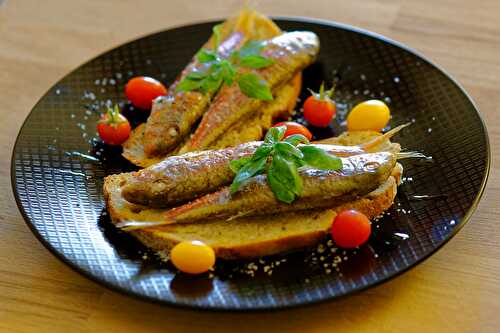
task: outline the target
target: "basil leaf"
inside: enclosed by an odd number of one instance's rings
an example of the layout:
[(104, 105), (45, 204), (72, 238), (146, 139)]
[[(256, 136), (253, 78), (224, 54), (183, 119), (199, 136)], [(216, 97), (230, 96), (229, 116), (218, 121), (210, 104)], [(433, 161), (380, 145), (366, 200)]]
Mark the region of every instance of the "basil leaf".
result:
[(220, 63), (220, 68), (222, 77), (226, 85), (231, 85), (236, 75), (236, 71), (232, 64), (228, 61), (223, 59)]
[(201, 63), (206, 63), (210, 62), (215, 61), (217, 60), (217, 56), (215, 52), (211, 50), (205, 49), (203, 48), (198, 52), (196, 56), (197, 60)]
[(254, 55), (259, 55), (264, 46), (264, 42), (262, 41), (258, 41), (252, 40), (245, 43), (245, 45), (239, 50), (238, 54), (239, 58), (243, 58), (247, 56)]
[(253, 68), (257, 69), (266, 67), (272, 65), (274, 62), (274, 60), (260, 55), (248, 55), (240, 58), (240, 66), (245, 67)]
[(280, 155), (279, 154), (274, 156), (270, 168), (277, 172), (276, 177), (291, 191), (297, 195), (301, 194), (303, 189), (303, 185), (302, 180), (298, 173), (297, 167), (294, 163), (289, 161)]
[(177, 84), (176, 88), (176, 92), (180, 92), (185, 91), (183, 92), (199, 89), (203, 81), (199, 80), (193, 80), (186, 77)]
[(295, 194), (291, 191), (276, 177), (276, 173), (270, 169), (268, 172), (267, 176), (267, 180), (270, 187), (274, 194), (278, 200), (289, 204), (293, 202), (295, 199)]
[(198, 71), (194, 71), (190, 73), (185, 77), (189, 80), (199, 80), (204, 79), (207, 75), (208, 74)]
[(221, 23), (216, 25), (212, 28), (214, 39), (214, 49), (216, 52), (220, 44), (221, 35), (221, 31), (223, 24), (224, 23)]
[(234, 160), (230, 161), (230, 168), (234, 173), (238, 173), (239, 170), (253, 158), (250, 156), (246, 156), (248, 157), (244, 157)]
[(294, 156), (300, 159), (301, 159), (305, 156), (303, 154), (298, 148), (287, 142), (281, 141), (283, 142), (277, 142), (274, 146), (275, 150), (278, 152), (282, 155), (287, 156)]
[(231, 189), (231, 193), (235, 193), (245, 181), (254, 176), (264, 171), (267, 160), (266, 158), (262, 158), (255, 160), (251, 161), (240, 168), (233, 181), (230, 188)]
[(342, 168), (342, 160), (338, 157), (334, 155), (330, 155), (322, 149), (311, 145), (299, 146), (300, 151), (304, 154), (303, 160), (306, 164), (317, 169), (324, 170), (338, 170)]
[(296, 146), (301, 143), (306, 144), (310, 143), (309, 142), (309, 141), (304, 135), (300, 134), (293, 134), (284, 139), (284, 141)]
[(267, 143), (263, 143), (257, 148), (252, 157), (252, 159), (267, 158), (273, 149), (273, 145)]
[(286, 132), (286, 126), (278, 126), (274, 127), (271, 127), (266, 134), (264, 141), (264, 143), (271, 144), (273, 144), (280, 141), (283, 137), (285, 132)]
[(302, 180), (299, 175), (295, 164), (287, 160), (278, 154), (273, 157), (273, 160), (268, 170), (268, 181), (271, 188), (278, 200), (283, 201), (290, 204), (296, 197), (302, 193), (303, 187)]
[(246, 73), (239, 76), (237, 81), (240, 89), (246, 96), (262, 100), (272, 100), (273, 98), (271, 91), (266, 81), (257, 75), (253, 73)]
[(209, 92), (214, 92), (218, 90), (221, 85), (223, 80), (222, 79), (219, 74), (215, 76), (213, 75), (208, 76), (208, 77), (201, 81), (201, 90), (206, 93)]

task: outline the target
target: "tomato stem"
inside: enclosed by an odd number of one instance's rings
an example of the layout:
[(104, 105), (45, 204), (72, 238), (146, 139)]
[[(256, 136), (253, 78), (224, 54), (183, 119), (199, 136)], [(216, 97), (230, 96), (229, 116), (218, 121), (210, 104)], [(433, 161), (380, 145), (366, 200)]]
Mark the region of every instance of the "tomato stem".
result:
[(319, 100), (324, 100), (325, 92), (324, 85), (324, 81), (321, 83), (319, 95)]
[(107, 112), (108, 118), (106, 122), (108, 124), (112, 125), (116, 125), (122, 122), (122, 121), (120, 118), (120, 110), (117, 104), (116, 103), (114, 107), (107, 107)]

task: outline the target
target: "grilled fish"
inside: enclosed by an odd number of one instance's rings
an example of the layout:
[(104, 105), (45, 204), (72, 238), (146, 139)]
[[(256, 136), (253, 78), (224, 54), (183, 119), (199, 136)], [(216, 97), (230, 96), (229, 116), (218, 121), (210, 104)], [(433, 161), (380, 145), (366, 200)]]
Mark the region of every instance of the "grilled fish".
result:
[[(331, 207), (344, 202), (351, 201), (368, 193), (375, 189), (389, 177), (396, 163), (396, 155), (389, 152), (374, 153), (358, 155), (342, 158), (343, 166), (341, 170), (335, 171), (331, 170), (303, 169), (299, 171), (303, 184), (303, 191), (297, 200), (290, 204), (283, 203), (277, 200), (267, 182), (266, 175), (259, 175), (251, 179), (235, 194), (231, 194), (229, 187), (225, 187), (219, 191), (202, 197), (190, 203), (169, 210), (164, 214), (165, 220), (154, 224), (148, 223), (147, 226), (178, 223), (189, 223), (216, 218), (232, 218), (246, 216), (262, 215), (292, 211)], [(138, 222), (124, 222), (119, 226), (129, 228), (144, 227)]]
[[(297, 31), (283, 34), (267, 41), (262, 51), (263, 55), (274, 60), (273, 65), (257, 70), (248, 70), (258, 74), (266, 81), (273, 91), (281, 84), (290, 80), (300, 71), (313, 62), (319, 50), (319, 39), (313, 32)], [(180, 153), (205, 149), (229, 128), (239, 119), (253, 112), (264, 105), (264, 101), (246, 96), (235, 81), (231, 86), (223, 86), (215, 97), (202, 119), (198, 127), (186, 145), (181, 149)]]
[[(144, 149), (147, 155), (151, 156), (165, 154), (173, 149), (190, 133), (192, 126), (203, 114), (207, 108), (213, 95), (212, 93), (202, 93), (198, 91), (189, 91), (176, 93), (176, 86), (185, 76), (194, 71), (203, 71), (208, 64), (200, 64), (194, 57), (191, 62), (185, 69), (178, 80), (177, 80), (169, 87), (167, 96), (158, 98), (154, 101), (150, 117), (148, 119), (144, 134)], [(219, 45), (218, 52), (222, 57), (226, 57), (244, 43), (246, 37), (242, 34), (238, 32), (232, 34)]]
[[(187, 153), (182, 155), (168, 157), (161, 162), (132, 174), (122, 188), (122, 194), (127, 201), (134, 203), (157, 208), (173, 206), (196, 198), (202, 195), (213, 192), (232, 182), (234, 175), (229, 166), (230, 161), (239, 158), (252, 155), (261, 142), (251, 142), (239, 145), (234, 148)], [(381, 150), (381, 145), (405, 126), (402, 125), (361, 145), (355, 146), (347, 146), (327, 144), (315, 144), (329, 153), (341, 157), (351, 156)], [(399, 144), (392, 144), (384, 148), (395, 153), (399, 152)]]

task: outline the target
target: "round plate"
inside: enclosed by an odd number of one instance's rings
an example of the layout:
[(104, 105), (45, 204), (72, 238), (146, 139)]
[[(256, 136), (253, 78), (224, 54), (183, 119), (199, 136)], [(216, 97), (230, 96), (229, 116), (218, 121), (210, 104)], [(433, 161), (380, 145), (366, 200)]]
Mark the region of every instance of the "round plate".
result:
[(385, 99), (392, 111), (391, 125), (412, 122), (396, 139), (405, 149), (421, 151), (433, 160), (403, 160), (405, 182), (400, 186), (394, 206), (373, 227), (374, 232), (368, 244), (355, 251), (336, 251), (329, 241), (318, 248), (253, 262), (257, 270), (254, 277), (248, 275), (249, 263), (219, 263), (215, 274), (190, 277), (180, 274), (159, 260), (131, 237), (117, 230), (110, 224), (104, 209), (102, 186), (105, 175), (135, 169), (119, 155), (121, 150), (106, 148), (96, 140), (95, 126), (99, 114), (107, 103), (121, 103), (124, 112), (136, 122), (143, 121), (147, 115), (137, 116), (138, 112), (125, 103), (124, 85), (131, 76), (149, 75), (169, 84), (208, 37), (214, 22), (185, 26), (147, 36), (109, 51), (78, 68), (60, 81), (45, 94), (33, 109), (19, 133), (12, 157), (12, 183), (18, 205), (31, 230), (51, 252), (82, 274), (112, 289), (157, 302), (194, 308), (236, 310), (283, 308), (330, 299), (361, 290), (387, 280), (420, 262), (438, 249), (463, 226), (477, 206), (488, 176), (490, 155), (486, 130), (476, 107), (460, 86), (448, 75), (424, 58), (406, 47), (381, 36), (354, 28), (330, 22), (294, 18), (276, 20), (283, 30), (310, 30), (318, 34), (322, 45), (318, 60), (304, 72), (304, 87), (318, 88), (321, 81), (337, 81), (336, 98), (339, 108), (337, 122), (328, 129), (313, 131), (317, 138), (340, 133), (346, 110), (356, 103), (371, 98)]

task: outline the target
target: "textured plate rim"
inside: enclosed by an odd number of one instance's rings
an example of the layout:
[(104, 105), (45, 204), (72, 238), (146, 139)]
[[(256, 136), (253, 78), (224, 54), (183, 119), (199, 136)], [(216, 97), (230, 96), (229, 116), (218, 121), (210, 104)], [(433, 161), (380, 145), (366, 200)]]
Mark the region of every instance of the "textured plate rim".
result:
[(382, 41), (410, 53), (424, 61), (436, 69), (455, 85), (471, 104), (479, 119), (483, 130), (486, 148), (486, 166), (479, 190), (470, 207), (463, 217), (453, 230), (431, 250), (410, 265), (371, 284), (336, 295), (304, 302), (275, 306), (268, 306), (232, 308), (220, 306), (208, 306), (188, 304), (167, 300), (162, 300), (149, 296), (136, 293), (127, 288), (118, 286), (92, 274), (70, 260), (52, 246), (50, 242), (43, 238), (29, 218), (21, 202), (16, 184), (15, 171), (15, 156), (21, 133), (38, 105), (53, 87), (59, 82), (89, 63), (115, 49), (135, 41), (154, 35), (176, 29), (199, 25), (220, 23), (221, 19), (198, 21), (193, 23), (177, 25), (161, 30), (141, 35), (110, 48), (91, 58), (59, 78), (37, 101), (21, 125), (12, 149), (10, 175), (13, 194), (20, 213), (33, 234), (52, 254), (75, 271), (96, 283), (118, 293), (155, 304), (170, 306), (175, 308), (202, 311), (225, 312), (239, 312), (246, 311), (251, 312), (274, 311), (302, 307), (326, 302), (349, 296), (382, 284), (406, 272), (420, 264), (438, 251), (448, 242), (469, 222), (483, 195), (489, 177), (491, 164), (491, 150), (488, 132), (484, 119), (478, 107), (472, 98), (457, 80), (445, 70), (422, 54), (402, 43), (375, 32), (351, 25), (330, 20), (297, 16), (270, 16), (274, 20), (281, 21), (310, 23), (349, 31)]

